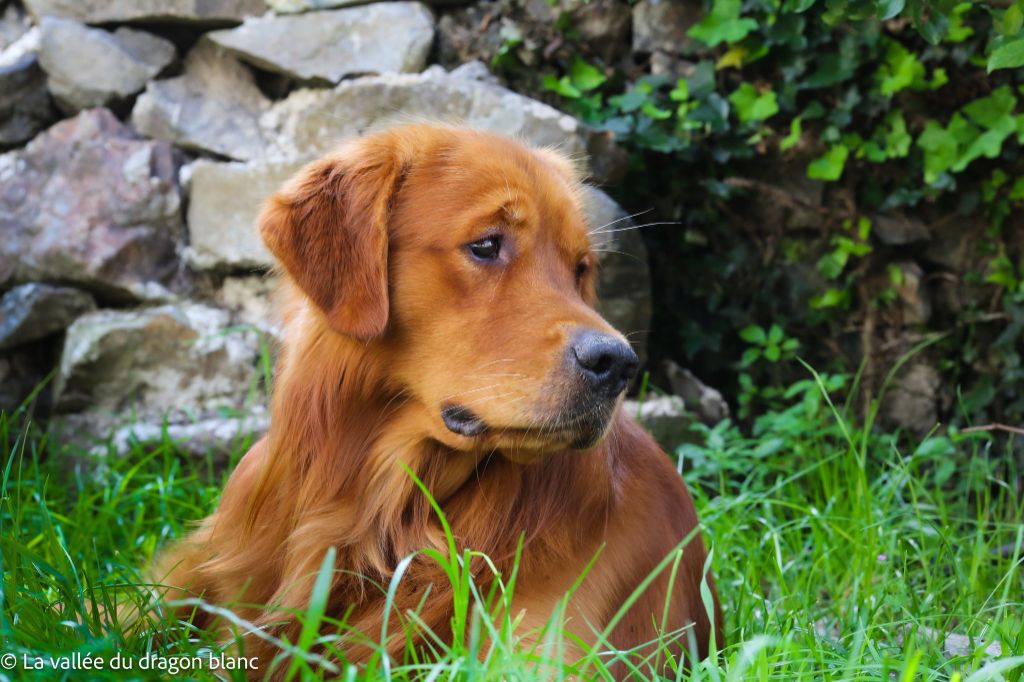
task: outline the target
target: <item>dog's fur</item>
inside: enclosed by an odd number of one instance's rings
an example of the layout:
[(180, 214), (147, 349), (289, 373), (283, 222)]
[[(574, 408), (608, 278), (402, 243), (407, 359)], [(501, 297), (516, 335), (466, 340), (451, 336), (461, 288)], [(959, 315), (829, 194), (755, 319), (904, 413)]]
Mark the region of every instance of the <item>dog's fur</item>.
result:
[[(715, 594), (690, 495), (665, 453), (612, 399), (606, 407), (583, 394), (573, 373), (566, 370), (565, 349), (573, 330), (586, 327), (623, 339), (594, 310), (595, 256), (579, 200), (580, 179), (572, 164), (553, 151), (532, 149), (500, 137), (456, 127), (415, 125), (366, 136), (307, 166), (262, 210), (260, 233), (283, 269), (283, 346), (277, 365), (270, 432), (245, 455), (228, 482), (218, 510), (195, 532), (164, 553), (154, 570), (156, 579), (219, 604), (294, 642), (300, 628), (288, 609), (304, 609), (326, 550), (338, 552), (327, 612), (379, 640), (383, 619), (384, 592), (401, 558), (426, 547), (448, 554), (441, 523), (402, 464), (416, 473), (440, 504), (459, 546), (486, 554), (507, 580), (523, 539), (511, 615), (525, 614), (517, 632), (526, 637), (540, 627), (596, 554), (598, 558), (569, 602), (566, 628), (590, 642), (647, 575), (688, 536), (677, 571), (665, 568), (614, 629), (610, 644), (623, 650), (655, 639), (657, 629), (686, 629), (678, 648), (706, 654), (713, 625), (699, 592), (703, 580)], [(452, 587), (437, 563), (420, 554), (400, 581), (394, 603), (402, 614), (411, 608), (440, 638), (451, 637)], [(446, 427), (439, 411), (451, 401), (464, 406), (488, 426), (480, 435), (461, 435)], [(504, 236), (501, 262), (479, 263), (465, 246), (496, 231)], [(259, 655), (266, 666), (276, 649), (256, 638), (246, 641), (246, 655)], [(371, 650), (353, 640), (345, 652), (352, 661), (366, 660)], [(482, 561), (470, 565), (476, 578), (486, 584), (492, 570)], [(722, 621), (715, 596), (713, 614), (719, 647)], [(393, 654), (405, 642), (393, 636)]]

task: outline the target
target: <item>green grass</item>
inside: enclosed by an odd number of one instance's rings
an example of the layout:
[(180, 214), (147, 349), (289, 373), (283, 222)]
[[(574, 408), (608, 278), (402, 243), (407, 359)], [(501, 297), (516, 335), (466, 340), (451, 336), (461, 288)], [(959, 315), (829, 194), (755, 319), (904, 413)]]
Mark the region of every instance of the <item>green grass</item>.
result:
[[(727, 424), (695, 434), (702, 444), (681, 446), (679, 454), (710, 542), (725, 616), (728, 645), (716, 661), (704, 661), (689, 673), (696, 680), (1024, 680), (1024, 459), (1019, 445), (994, 433), (945, 431), (908, 446), (908, 438), (855, 425), (825, 398), (822, 388), (839, 389), (841, 380), (825, 377), (793, 386), (780, 409), (760, 417), (749, 434)], [(215, 637), (158, 612), (125, 624), (117, 619), (114, 603), (147, 603), (139, 571), (157, 549), (214, 508), (226, 471), (211, 460), (187, 459), (169, 441), (98, 462), (80, 458), (44, 436), (20, 413), (0, 416), (0, 447), (6, 455), (0, 505), (1, 653), (17, 656), (16, 668), (0, 673), (10, 679), (148, 679), (167, 675), (153, 666), (218, 651)], [(326, 556), (297, 643), (283, 642), (276, 670), (300, 679), (330, 677), (502, 680), (549, 678), (604, 679), (616, 654), (599, 645), (575, 662), (556, 663), (566, 642), (559, 608), (535, 646), (519, 644), (515, 617), (499, 609), (515, 589), (513, 573), (486, 587), (473, 583), (464, 567), (475, 556), (452, 545), (447, 555), (436, 553), (454, 587), (456, 637), (451, 643), (428, 638), (433, 651), (426, 655), (410, 646), (401, 661), (378, 656), (364, 669), (321, 667), (319, 654), (337, 649), (347, 626), (323, 611), (334, 557)], [(105, 659), (104, 671), (23, 670), (22, 659), (68, 658), (76, 653)], [(667, 667), (652, 660), (634, 667), (636, 678), (686, 678), (672, 660)], [(419, 628), (415, 613), (389, 613), (411, 633)], [(946, 635), (965, 635), (961, 653), (946, 651)], [(214, 679), (207, 670), (181, 672), (178, 678)], [(131, 672), (109, 670), (114, 660), (132, 660)], [(669, 556), (663, 570), (671, 571), (677, 558)], [(241, 680), (241, 673), (227, 671), (222, 676)]]

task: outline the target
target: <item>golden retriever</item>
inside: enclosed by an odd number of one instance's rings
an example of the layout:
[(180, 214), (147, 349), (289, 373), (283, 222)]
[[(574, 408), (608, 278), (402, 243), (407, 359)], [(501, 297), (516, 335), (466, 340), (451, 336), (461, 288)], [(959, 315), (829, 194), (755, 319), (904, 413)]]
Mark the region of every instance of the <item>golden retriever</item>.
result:
[[(665, 558), (682, 546), (681, 559), (663, 569), (617, 623), (604, 646), (639, 650), (663, 631), (678, 632), (678, 652), (706, 655), (713, 628), (720, 647), (722, 621), (691, 496), (666, 454), (621, 408), (621, 398), (639, 363), (627, 340), (594, 311), (596, 258), (580, 201), (581, 174), (560, 154), (464, 127), (409, 125), (366, 136), (307, 166), (264, 206), (259, 225), (263, 239), (282, 267), (284, 336), (273, 389), (270, 432), (252, 447), (232, 473), (217, 511), (161, 557), (154, 571), (160, 582), (197, 595), (295, 643), (302, 625), (293, 615), (306, 607), (326, 551), (337, 551), (326, 612), (380, 642), (386, 589), (402, 559), (426, 547), (449, 554), (440, 520), (408, 471), (414, 472), (441, 506), (460, 553), (467, 548), (491, 557), (467, 567), (482, 584), (511, 574), (522, 541), (511, 612), (522, 615), (517, 632), (529, 641), (581, 575), (586, 574), (567, 604), (564, 627), (582, 642), (592, 643), (625, 601)], [(452, 586), (438, 563), (420, 553), (401, 578), (393, 602), (399, 614), (411, 609), (439, 638), (452, 637)], [(279, 650), (261, 638), (245, 640), (245, 656), (259, 656), (265, 667)], [(365, 661), (373, 649), (354, 640), (342, 646), (348, 661)], [(405, 636), (384, 637), (395, 656), (405, 647)], [(200, 625), (214, 626), (212, 617), (199, 614)], [(713, 607), (700, 597), (705, 582)]]

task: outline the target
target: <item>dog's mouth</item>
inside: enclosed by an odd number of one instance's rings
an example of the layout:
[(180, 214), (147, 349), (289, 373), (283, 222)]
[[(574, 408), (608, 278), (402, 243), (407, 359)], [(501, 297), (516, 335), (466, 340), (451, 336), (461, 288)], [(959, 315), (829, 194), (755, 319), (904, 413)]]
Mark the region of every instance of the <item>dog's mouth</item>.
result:
[(478, 436), (488, 431), (488, 426), (486, 422), (469, 409), (461, 405), (455, 404), (444, 406), (441, 411), (441, 417), (446, 427), (454, 433), (468, 437)]
[(598, 409), (593, 408), (577, 413), (570, 413), (555, 420), (542, 421), (529, 427), (506, 426), (494, 427), (467, 407), (457, 404), (449, 404), (441, 408), (442, 420), (448, 430), (461, 436), (476, 437), (493, 434), (501, 436), (518, 437), (532, 436), (538, 440), (564, 444), (573, 449), (587, 449), (597, 444), (605, 434), (613, 412), (613, 407)]

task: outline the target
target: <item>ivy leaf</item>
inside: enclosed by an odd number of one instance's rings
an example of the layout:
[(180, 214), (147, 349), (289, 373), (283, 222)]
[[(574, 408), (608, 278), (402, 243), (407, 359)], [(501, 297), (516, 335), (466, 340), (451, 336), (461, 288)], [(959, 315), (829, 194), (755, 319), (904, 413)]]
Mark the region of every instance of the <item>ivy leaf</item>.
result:
[(997, 158), (1001, 151), (1002, 144), (1016, 129), (1015, 121), (1009, 117), (1005, 117), (994, 127), (977, 136), (966, 148), (951, 169), (955, 172), (961, 171), (974, 160), (981, 156), (989, 158)]
[(815, 4), (816, 0), (786, 0), (783, 11), (800, 13), (804, 12), (811, 8)]
[(888, 96), (905, 89), (924, 84), (925, 68), (916, 55), (907, 50), (900, 43), (892, 41), (886, 54), (886, 61), (879, 67), (878, 74), (880, 82), (879, 89), (882, 94)]
[(778, 107), (776, 95), (771, 89), (760, 93), (750, 82), (743, 82), (740, 87), (729, 96), (729, 100), (733, 105), (741, 122), (748, 123), (767, 119), (778, 112)]
[(802, 126), (801, 117), (797, 116), (791, 121), (789, 134), (785, 138), (780, 141), (779, 147), (781, 151), (785, 151), (796, 145), (800, 140), (802, 133)]
[(885, 135), (885, 142), (887, 153), (890, 158), (902, 158), (908, 155), (910, 146), (912, 139), (907, 130), (905, 119), (901, 110), (896, 110), (890, 114), (889, 119), (890, 128)]
[(596, 67), (577, 57), (570, 66), (569, 75), (573, 86), (582, 92), (587, 92), (596, 88), (603, 84), (607, 79), (605, 75)]
[(748, 348), (743, 354), (740, 362), (741, 366), (746, 367), (752, 364), (761, 357), (761, 350), (758, 348)]
[(1009, 68), (1016, 68), (1024, 66), (1024, 37), (1002, 45), (994, 50), (989, 57), (986, 70), (990, 73), (995, 70)]
[(756, 325), (749, 325), (739, 332), (740, 338), (748, 343), (756, 345), (765, 345), (767, 338), (764, 330), (760, 327)]
[(638, 88), (634, 87), (617, 99), (617, 105), (622, 112), (633, 112), (640, 108), (647, 99), (649, 95)]
[(817, 266), (820, 272), (828, 279), (836, 279), (842, 272), (848, 260), (848, 254), (840, 251), (825, 254), (819, 260)]
[(715, 0), (711, 11), (687, 31), (689, 36), (701, 41), (712, 48), (722, 42), (733, 43), (740, 41), (752, 31), (758, 28), (757, 22), (752, 19), (740, 17), (742, 0)]
[(831, 181), (838, 180), (842, 175), (849, 153), (849, 149), (840, 143), (832, 146), (824, 155), (813, 161), (807, 166), (807, 176), (812, 179)]
[(813, 308), (818, 309), (837, 307), (843, 306), (847, 303), (848, 299), (846, 292), (835, 288), (831, 288), (822, 294), (812, 297), (810, 303)]
[(935, 121), (928, 121), (924, 130), (917, 140), (917, 145), (924, 151), (924, 178), (926, 183), (931, 184), (935, 182), (939, 175), (950, 169), (957, 159), (958, 142), (952, 133)]
[(939, 44), (949, 28), (949, 18), (939, 7), (933, 6), (937, 3), (917, 2), (913, 6), (913, 24), (921, 36), (929, 43), (933, 45)]
[(574, 99), (580, 98), (582, 94), (577, 88), (572, 85), (568, 76), (564, 76), (559, 79), (552, 74), (545, 74), (542, 81), (543, 87), (548, 90), (567, 98)]
[(1019, 5), (1015, 4), (1005, 10), (999, 29), (1004, 36), (1010, 37), (1017, 36), (1024, 25), (1024, 13)]
[(641, 107), (641, 112), (653, 119), (658, 120), (664, 120), (670, 118), (672, 114), (671, 110), (661, 109), (652, 101), (648, 100), (643, 103)]
[(683, 102), (687, 101), (690, 97), (689, 87), (688, 82), (684, 79), (679, 79), (674, 89), (669, 92), (669, 98), (673, 101)]
[(987, 128), (994, 128), (1001, 125), (1004, 119), (1011, 116), (1017, 104), (1017, 100), (1008, 86), (1004, 85), (994, 90), (991, 95), (974, 100), (963, 107), (963, 111), (976, 123)]
[(875, 6), (878, 19), (884, 21), (891, 19), (899, 14), (904, 8), (905, 4), (905, 0), (875, 0)]

